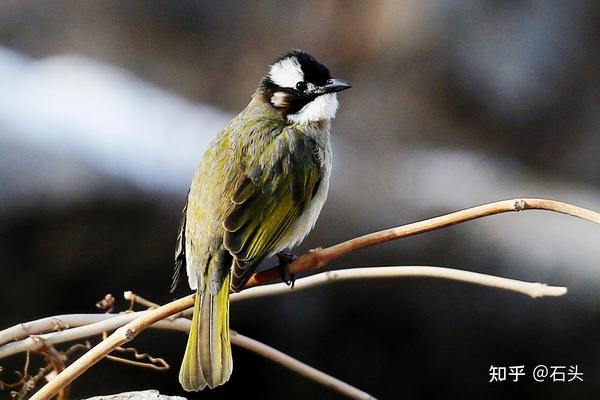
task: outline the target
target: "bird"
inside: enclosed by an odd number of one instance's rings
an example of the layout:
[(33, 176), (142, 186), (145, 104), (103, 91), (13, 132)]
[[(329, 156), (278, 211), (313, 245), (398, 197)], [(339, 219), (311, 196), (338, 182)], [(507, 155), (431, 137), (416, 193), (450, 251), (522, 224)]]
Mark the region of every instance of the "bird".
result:
[(262, 260), (273, 255), (286, 256), (285, 252), (300, 243), (313, 228), (327, 198), (332, 162), (330, 139), (330, 125), (338, 109), (337, 93), (352, 86), (346, 81), (332, 78), (327, 67), (305, 51), (294, 49), (277, 58), (269, 66), (245, 109), (232, 119), (208, 146), (194, 175), (182, 213), (175, 254), (175, 268), (172, 291), (185, 269), (190, 288), (196, 292), (191, 328), (178, 379), (185, 391), (196, 391), (221, 385), (229, 380), (233, 365), (229, 332), (229, 293), (240, 291)]

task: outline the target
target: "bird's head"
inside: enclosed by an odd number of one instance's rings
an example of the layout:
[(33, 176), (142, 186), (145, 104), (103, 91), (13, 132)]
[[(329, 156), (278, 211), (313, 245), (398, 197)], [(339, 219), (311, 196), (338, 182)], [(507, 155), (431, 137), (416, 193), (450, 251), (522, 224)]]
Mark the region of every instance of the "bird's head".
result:
[(265, 100), (273, 107), (282, 113), (289, 122), (303, 124), (331, 119), (335, 117), (338, 105), (336, 92), (342, 91), (351, 87), (349, 83), (341, 79), (332, 79), (328, 69), (309, 54), (300, 50), (294, 50), (278, 58), (270, 67), (260, 86), (259, 91)]

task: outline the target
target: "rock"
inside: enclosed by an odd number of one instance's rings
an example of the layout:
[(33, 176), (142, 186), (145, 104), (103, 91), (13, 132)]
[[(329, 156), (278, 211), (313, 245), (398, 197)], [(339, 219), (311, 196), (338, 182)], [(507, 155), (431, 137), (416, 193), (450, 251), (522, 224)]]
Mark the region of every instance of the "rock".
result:
[(160, 394), (157, 390), (148, 390), (144, 391), (127, 392), (118, 394), (97, 396), (90, 398), (85, 400), (186, 400), (186, 398), (178, 396), (172, 396), (164, 395)]

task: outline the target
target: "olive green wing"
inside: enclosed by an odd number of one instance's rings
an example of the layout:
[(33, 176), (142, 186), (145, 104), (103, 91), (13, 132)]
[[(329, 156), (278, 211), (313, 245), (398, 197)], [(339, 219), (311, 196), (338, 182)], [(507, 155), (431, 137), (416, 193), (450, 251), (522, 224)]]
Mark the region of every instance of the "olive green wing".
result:
[(234, 206), (223, 222), (225, 232), (223, 244), (235, 258), (231, 286), (234, 291), (241, 290), (258, 264), (267, 256), (273, 254), (283, 240), (288, 240), (287, 236), (296, 222), (316, 193), (321, 180), (321, 169), (315, 153), (316, 145), (311, 139), (299, 136), (295, 138), (288, 151), (284, 151), (267, 167), (253, 166), (242, 180), (232, 199)]

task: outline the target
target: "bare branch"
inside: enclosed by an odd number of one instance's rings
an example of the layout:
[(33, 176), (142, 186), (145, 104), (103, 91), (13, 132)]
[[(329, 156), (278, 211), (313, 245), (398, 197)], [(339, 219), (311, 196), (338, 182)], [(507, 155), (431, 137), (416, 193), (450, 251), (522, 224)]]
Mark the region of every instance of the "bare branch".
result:
[[(118, 328), (130, 322), (147, 314), (148, 310), (123, 314), (76, 314), (74, 315), (81, 326), (57, 332), (53, 332), (42, 334), (33, 334), (29, 337), (18, 341), (10, 342), (0, 346), (0, 359), (25, 351), (36, 351), (41, 349), (45, 345), (53, 345), (99, 335), (103, 332), (113, 331)], [(186, 320), (185, 318), (181, 318), (174, 320), (168, 318), (154, 324), (152, 328), (167, 329), (176, 329), (171, 326), (176, 326), (179, 319)], [(42, 328), (41, 324), (39, 324), (41, 331), (47, 331), (49, 327)], [(58, 316), (53, 318), (69, 317), (69, 314), (64, 316)], [(87, 325), (84, 324), (87, 318)], [(43, 320), (33, 321), (36, 322)]]
[(134, 320), (119, 328), (105, 340), (101, 342), (70, 365), (31, 397), (32, 400), (50, 399), (64, 387), (69, 384), (86, 370), (103, 358), (115, 348), (134, 339), (137, 334), (154, 323), (167, 317), (175, 313), (180, 312), (192, 306), (194, 299), (194, 295), (190, 295), (146, 312), (146, 314)]
[[(136, 360), (115, 356), (110, 354), (106, 356), (106, 359), (116, 362), (129, 365), (145, 368), (153, 369), (159, 371), (164, 371), (169, 369), (170, 365), (162, 358), (158, 357), (154, 357), (147, 353), (139, 353), (137, 349), (132, 347), (122, 348), (124, 347), (118, 347), (114, 349), (114, 351), (131, 354)], [(140, 360), (149, 360), (147, 361), (138, 361)]]
[(303, 363), (298, 360), (262, 343), (232, 331), (231, 339), (234, 344), (247, 349), (280, 364), (293, 371), (314, 381), (339, 392), (349, 398), (365, 400), (374, 399), (371, 395), (352, 386)]
[[(471, 208), (431, 219), (373, 233), (350, 240), (325, 249), (315, 249), (300, 257), (289, 266), (289, 272), (295, 274), (309, 270), (322, 268), (332, 260), (356, 250), (388, 241), (426, 232), (483, 217), (500, 213), (536, 209), (558, 212), (595, 222), (600, 224), (600, 214), (582, 208), (552, 200), (527, 198), (501, 201)], [(33, 396), (31, 400), (49, 399), (78, 376), (117, 347), (133, 339), (140, 331), (169, 316), (182, 311), (192, 306), (194, 296), (191, 295), (149, 311), (144, 315), (130, 322), (118, 329), (110, 336), (68, 367)], [(253, 275), (248, 283), (248, 287), (255, 286), (271, 282), (278, 279), (280, 273), (278, 267)], [(474, 283), (481, 283), (480, 278), (476, 279), (472, 278)], [(500, 283), (492, 286), (503, 287)]]
[[(331, 261), (356, 250), (393, 240), (415, 235), (488, 216), (509, 212), (515, 212), (527, 210), (546, 210), (565, 214), (600, 224), (600, 214), (590, 210), (554, 200), (531, 198), (518, 198), (516, 199), (500, 201), (470, 208), (441, 216), (397, 227), (376, 232), (355, 238), (324, 249), (314, 249), (301, 256), (288, 266), (289, 274), (296, 274), (310, 270), (323, 268)], [(246, 287), (258, 286), (280, 280), (280, 269), (276, 267), (253, 275), (249, 280)]]
[(59, 330), (81, 326), (106, 319), (115, 316), (110, 314), (67, 314), (39, 319), (34, 321), (19, 324), (9, 328), (0, 331), (0, 345), (14, 340), (23, 338), (51, 330)]
[[(540, 283), (527, 282), (472, 272), (442, 267), (420, 266), (398, 266), (394, 267), (380, 267), (358, 268), (324, 272), (297, 280), (293, 292), (285, 283), (274, 284), (251, 288), (231, 295), (232, 302), (272, 295), (285, 294), (339, 281), (407, 277), (433, 277), (460, 281), (519, 292), (534, 298), (546, 296), (563, 296), (568, 290), (564, 287), (550, 286)], [(79, 314), (51, 317), (18, 325), (0, 332), (0, 336), (9, 341), (21, 338), (24, 331), (15, 328), (25, 325), (29, 327), (28, 331), (31, 337), (0, 346), (0, 359), (20, 352), (40, 350), (45, 345), (52, 345), (98, 335), (104, 332), (112, 331), (146, 314), (150, 311), (142, 311), (123, 314)], [(167, 318), (153, 324), (152, 328), (165, 329), (174, 329), (188, 319), (182, 318), (175, 319)], [(52, 329), (57, 323), (61, 326), (65, 326), (64, 319), (81, 326), (61, 331), (42, 334), (37, 334)], [(12, 338), (9, 333), (15, 333)]]
[[(245, 348), (286, 367), (301, 375), (339, 392), (351, 398), (360, 399), (375, 399), (372, 396), (340, 380), (315, 369), (271, 347), (231, 330), (231, 340), (234, 345)], [(141, 330), (143, 326), (139, 320), (145, 318), (148, 325), (152, 319), (147, 316), (143, 316), (121, 328), (109, 337), (72, 364), (68, 369), (78, 364), (83, 364), (72, 374), (76, 374), (71, 380), (65, 379), (58, 383), (59, 375), (36, 393), (30, 399), (49, 399), (54, 395), (49, 391), (59, 390), (62, 385), (66, 385), (101, 358), (101, 356), (89, 353), (98, 352), (99, 347), (104, 347), (99, 351), (105, 351), (107, 355), (112, 349), (106, 345), (107, 341), (124, 343), (133, 339), (134, 335), (131, 330), (136, 329)], [(191, 323), (190, 319), (180, 318), (174, 321), (170, 321), (163, 327), (188, 334)], [(178, 301), (177, 307), (182, 309), (186, 306), (186, 302), (180, 301), (189, 299), (193, 302), (193, 295)], [(173, 312), (174, 307), (169, 307), (169, 311), (163, 311), (163, 317), (168, 312)], [(84, 357), (93, 360), (80, 362)], [(166, 307), (174, 303), (170, 303), (162, 307)], [(117, 333), (118, 337), (111, 340)], [(56, 332), (60, 334), (65, 332)]]
[[(339, 281), (387, 278), (414, 277), (426, 277), (447, 279), (460, 281), (517, 292), (527, 295), (533, 298), (548, 296), (561, 296), (567, 293), (567, 287), (549, 286), (542, 283), (528, 282), (473, 272), (450, 268), (426, 266), (391, 266), (387, 267), (373, 267), (344, 269), (324, 272), (297, 280), (293, 290), (301, 290)], [(232, 295), (230, 300), (235, 301), (285, 293), (290, 293), (290, 288), (284, 282), (251, 288)]]
[[(78, 327), (56, 332), (38, 335), (34, 334), (27, 338), (20, 341), (8, 343), (0, 347), (0, 358), (2, 358), (23, 351), (22, 348), (26, 348), (34, 351), (41, 349), (45, 344), (52, 345), (63, 342), (71, 341), (86, 337), (95, 336), (100, 334), (105, 331), (112, 331), (144, 315), (149, 311), (143, 311), (138, 313), (132, 313), (116, 315), (112, 314), (89, 314), (90, 320), (95, 321)], [(76, 316), (80, 323), (87, 317), (83, 313)], [(41, 324), (37, 324), (38, 320), (33, 322), (41, 328)], [(47, 319), (38, 321), (46, 322)], [(62, 317), (70, 317), (68, 316), (59, 316)]]
[[(40, 352), (44, 355), (53, 369), (53, 374), (58, 374), (65, 369), (65, 360), (64, 356), (60, 353), (52, 346), (45, 346)], [(66, 385), (61, 387), (55, 400), (67, 400), (69, 395), (70, 389), (70, 385)]]
[(138, 295), (131, 291), (125, 291), (123, 295), (126, 300), (130, 301), (130, 310), (132, 310), (134, 305), (137, 303), (149, 309), (155, 308), (159, 307), (159, 305), (148, 300)]

